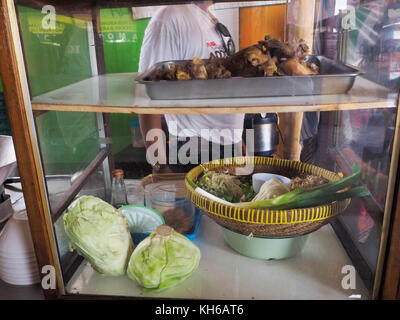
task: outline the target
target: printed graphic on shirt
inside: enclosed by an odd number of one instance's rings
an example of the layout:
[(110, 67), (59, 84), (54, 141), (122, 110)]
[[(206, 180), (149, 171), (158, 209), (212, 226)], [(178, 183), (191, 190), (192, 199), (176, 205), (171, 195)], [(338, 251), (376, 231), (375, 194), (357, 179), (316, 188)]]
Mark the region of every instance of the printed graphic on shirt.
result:
[(206, 42), (206, 45), (208, 49), (209, 47), (210, 53), (212, 53), (218, 58), (224, 58), (228, 55), (227, 54), (225, 50), (222, 46), (218, 44), (214, 41), (209, 41), (211, 42)]

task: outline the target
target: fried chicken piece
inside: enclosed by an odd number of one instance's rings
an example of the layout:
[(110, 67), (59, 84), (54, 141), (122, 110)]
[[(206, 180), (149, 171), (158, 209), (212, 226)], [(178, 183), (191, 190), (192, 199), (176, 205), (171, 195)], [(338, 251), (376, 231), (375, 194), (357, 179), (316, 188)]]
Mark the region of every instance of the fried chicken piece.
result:
[(183, 66), (178, 65), (176, 68), (176, 79), (180, 81), (189, 80), (191, 80), (192, 79), (190, 75), (188, 70)]
[(197, 57), (194, 57), (191, 62), (188, 63), (187, 69), (188, 69), (190, 74), (193, 79), (202, 80), (206, 80), (207, 78), (207, 71), (205, 66), (205, 62), (201, 59)]

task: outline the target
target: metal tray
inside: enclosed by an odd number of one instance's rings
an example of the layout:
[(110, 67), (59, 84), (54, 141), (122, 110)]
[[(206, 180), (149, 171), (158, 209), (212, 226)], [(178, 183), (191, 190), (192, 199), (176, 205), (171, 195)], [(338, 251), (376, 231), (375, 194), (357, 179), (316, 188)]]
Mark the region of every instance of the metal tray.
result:
[(286, 76), (264, 77), (235, 77), (226, 79), (174, 81), (163, 80), (161, 81), (148, 81), (144, 80), (154, 69), (164, 66), (168, 69), (169, 63), (180, 64), (184, 64), (188, 61), (166, 61), (155, 64), (152, 68), (138, 76), (136, 80), (137, 82), (145, 85), (148, 96), (154, 100), (198, 99), (223, 98), (264, 97), (289, 96), (314, 95), (344, 94), (348, 92), (352, 87), (357, 76), (361, 74), (359, 70), (351, 66), (346, 65), (340, 62), (331, 60), (322, 56), (311, 56), (311, 58), (320, 65), (321, 74), (308, 76)]

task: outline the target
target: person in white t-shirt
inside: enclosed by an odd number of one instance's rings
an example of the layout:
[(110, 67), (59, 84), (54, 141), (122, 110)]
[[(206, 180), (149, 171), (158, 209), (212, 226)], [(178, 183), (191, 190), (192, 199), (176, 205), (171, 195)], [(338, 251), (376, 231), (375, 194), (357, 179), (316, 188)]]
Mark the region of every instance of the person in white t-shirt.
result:
[[(204, 2), (194, 2), (190, 4), (166, 6), (158, 11), (152, 18), (146, 30), (141, 50), (139, 66), (139, 72), (145, 71), (158, 62), (172, 60), (191, 60), (195, 57), (207, 60), (211, 54), (222, 57), (232, 53), (232, 41), (227, 43), (221, 33), (217, 30), (218, 20), (210, 13), (208, 9), (212, 2), (206, 1)], [(202, 142), (210, 141), (209, 149), (222, 146), (221, 151), (239, 148), (242, 152), (242, 137), (244, 114), (219, 114), (215, 115), (197, 114), (164, 114), (170, 136), (177, 137), (178, 143), (178, 148), (192, 137), (199, 137)], [(142, 133), (144, 140), (151, 129), (162, 129), (162, 115), (140, 115), (139, 119)], [(164, 164), (168, 162), (167, 150), (158, 149), (158, 158), (162, 160), (154, 165), (155, 171), (168, 172), (170, 168), (175, 172), (186, 171), (195, 165), (176, 166), (170, 163), (169, 167)], [(220, 158), (234, 156), (233, 152), (228, 155), (221, 154)], [(145, 141), (147, 149), (153, 142)], [(217, 130), (220, 134), (215, 134), (207, 130)]]

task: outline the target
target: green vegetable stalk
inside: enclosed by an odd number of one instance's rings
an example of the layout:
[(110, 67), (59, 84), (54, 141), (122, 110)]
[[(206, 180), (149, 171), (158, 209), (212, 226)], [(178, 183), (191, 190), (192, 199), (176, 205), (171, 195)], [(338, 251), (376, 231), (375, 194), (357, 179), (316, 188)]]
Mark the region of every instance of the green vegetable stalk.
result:
[(324, 184), (308, 190), (300, 189), (301, 188), (294, 190), (272, 199), (255, 202), (239, 203), (235, 205), (245, 208), (262, 208), (278, 210), (313, 207), (332, 202), (357, 197), (364, 197), (370, 195), (370, 194), (365, 185), (352, 188), (353, 185), (360, 182), (362, 174), (358, 166), (353, 166), (353, 173), (346, 177), (337, 181)]

